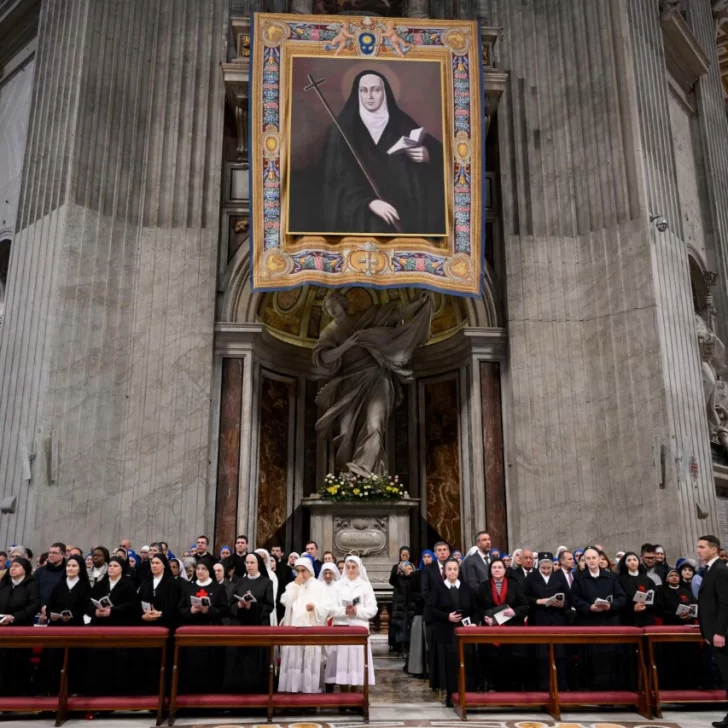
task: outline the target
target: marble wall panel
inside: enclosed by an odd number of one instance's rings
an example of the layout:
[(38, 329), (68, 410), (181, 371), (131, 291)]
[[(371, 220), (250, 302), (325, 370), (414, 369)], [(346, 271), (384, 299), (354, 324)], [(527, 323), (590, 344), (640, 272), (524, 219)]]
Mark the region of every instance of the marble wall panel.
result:
[(422, 444), (421, 461), (424, 460), (424, 471), (426, 498), (427, 544), (431, 547), (436, 540), (443, 540), (454, 546), (461, 546), (461, 493), (459, 432), (458, 381), (455, 377), (445, 380), (429, 380), (422, 383), (424, 411), (424, 438)]
[(218, 466), (215, 535), (215, 554), (223, 544), (232, 545), (236, 536), (240, 465), (240, 432), (241, 428), (243, 376), (244, 363), (243, 359), (227, 358), (222, 361), (222, 378), (220, 406), (220, 418), (218, 452)]
[[(480, 362), (483, 431), (485, 491), (486, 513), (486, 526), (494, 546), (508, 551), (508, 536), (504, 463), (501, 391), (500, 380), (500, 364), (496, 362)], [(473, 487), (483, 487), (483, 484), (476, 482)]]
[(285, 543), (283, 530), (287, 517), (287, 491), (290, 467), (289, 456), (291, 429), (290, 424), (291, 408), (296, 386), (294, 381), (287, 382), (264, 375), (261, 378), (259, 438), (259, 469), (256, 544), (265, 547), (273, 542)]
[(315, 427), (318, 416), (318, 407), (315, 400), (318, 390), (318, 383), (314, 381), (306, 381), (305, 410), (304, 449), (304, 467), (303, 493), (304, 497), (314, 494), (318, 490), (317, 473), (317, 461), (318, 437)]

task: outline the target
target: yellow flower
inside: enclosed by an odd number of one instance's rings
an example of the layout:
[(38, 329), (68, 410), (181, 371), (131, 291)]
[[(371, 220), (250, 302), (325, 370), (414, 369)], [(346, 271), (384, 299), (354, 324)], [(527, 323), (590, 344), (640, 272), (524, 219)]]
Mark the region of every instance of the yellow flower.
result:
[(358, 488), (354, 488), (353, 491), (353, 492), (355, 495), (359, 495), (360, 491)]

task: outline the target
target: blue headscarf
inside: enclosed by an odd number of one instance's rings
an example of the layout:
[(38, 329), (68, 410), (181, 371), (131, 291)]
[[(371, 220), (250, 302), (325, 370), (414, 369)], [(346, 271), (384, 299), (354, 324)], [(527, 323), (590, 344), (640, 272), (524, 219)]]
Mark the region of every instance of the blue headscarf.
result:
[(301, 554), (301, 558), (309, 558), (312, 563), (313, 568), (315, 577), (317, 578), (318, 576), (319, 569), (316, 563), (316, 561), (312, 555), (308, 553)]
[(418, 568), (419, 570), (423, 569), (424, 565), (423, 560), (424, 554), (428, 554), (431, 558), (434, 563), (437, 560), (433, 551), (428, 549), (426, 549), (422, 552)]
[(222, 560), (222, 551), (226, 548), (229, 552), (231, 556), (233, 552), (233, 550), (231, 547), (227, 545), (223, 545), (220, 549), (219, 554), (219, 556)]

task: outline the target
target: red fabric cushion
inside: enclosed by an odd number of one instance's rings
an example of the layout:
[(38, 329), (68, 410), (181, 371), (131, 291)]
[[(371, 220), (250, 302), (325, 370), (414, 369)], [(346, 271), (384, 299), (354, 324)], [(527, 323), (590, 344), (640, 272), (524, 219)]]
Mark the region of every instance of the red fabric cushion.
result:
[(26, 710), (30, 711), (41, 710), (47, 711), (49, 710), (56, 711), (59, 706), (59, 697), (11, 696), (2, 696), (0, 699), (0, 710)]
[(555, 636), (570, 635), (577, 633), (584, 633), (603, 636), (628, 636), (633, 637), (643, 634), (643, 629), (635, 627), (581, 627), (577, 626), (561, 627), (519, 627), (498, 626), (494, 627), (462, 627), (456, 629), (456, 634), (460, 635), (485, 633), (492, 634), (495, 629), (498, 634), (516, 636), (531, 636), (537, 633), (543, 635)]
[(368, 635), (368, 630), (364, 627), (309, 627), (245, 627), (223, 626), (183, 626), (177, 630), (176, 634), (192, 636), (231, 635), (268, 635), (272, 636), (297, 635), (306, 632), (312, 635), (329, 635), (333, 632), (343, 636), (363, 636)]
[(110, 710), (156, 710), (159, 704), (158, 696), (121, 696), (73, 696), (68, 698), (68, 706), (69, 710), (81, 711)]
[(663, 634), (667, 633), (678, 634), (700, 634), (698, 625), (692, 626), (684, 625), (677, 625), (673, 626), (667, 625), (663, 625), (659, 626), (648, 626), (644, 628), (644, 633), (648, 635), (651, 634)]
[(611, 703), (632, 704), (636, 704), (640, 701), (638, 692), (626, 691), (559, 691), (559, 702), (567, 704), (607, 704)]
[(32, 636), (42, 638), (51, 634), (55, 640), (62, 636), (71, 637), (86, 636), (90, 637), (109, 636), (127, 636), (131, 637), (138, 636), (168, 636), (168, 628), (158, 627), (96, 627), (86, 626), (82, 627), (45, 628), (25, 627), (10, 628), (12, 636)]
[(726, 699), (726, 690), (722, 689), (707, 689), (703, 690), (660, 690), (660, 702), (724, 702)]
[(178, 708), (187, 707), (266, 707), (268, 704), (268, 694), (190, 694), (178, 696), (176, 703)]
[(360, 706), (364, 705), (364, 697), (363, 693), (318, 693), (312, 694), (308, 693), (278, 693), (273, 696), (273, 705), (276, 707), (318, 706), (325, 707), (348, 706)]
[[(495, 704), (499, 705), (508, 704), (532, 704), (543, 705), (549, 702), (549, 692), (465, 692), (466, 705), (488, 705)], [(452, 702), (459, 703), (459, 693), (453, 693), (451, 696)]]

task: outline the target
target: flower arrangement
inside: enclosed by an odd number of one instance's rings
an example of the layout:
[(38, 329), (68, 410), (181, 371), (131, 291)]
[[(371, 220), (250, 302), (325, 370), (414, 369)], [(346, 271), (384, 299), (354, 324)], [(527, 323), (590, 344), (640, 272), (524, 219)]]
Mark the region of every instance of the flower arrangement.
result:
[(342, 473), (337, 476), (330, 474), (326, 475), (323, 486), (317, 495), (322, 499), (332, 501), (354, 501), (358, 500), (365, 501), (397, 500), (408, 497), (398, 477), (386, 474), (382, 476), (373, 475), (368, 477), (359, 476), (348, 473)]

